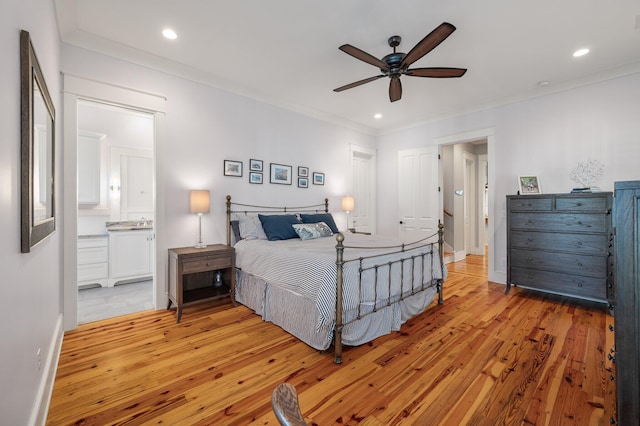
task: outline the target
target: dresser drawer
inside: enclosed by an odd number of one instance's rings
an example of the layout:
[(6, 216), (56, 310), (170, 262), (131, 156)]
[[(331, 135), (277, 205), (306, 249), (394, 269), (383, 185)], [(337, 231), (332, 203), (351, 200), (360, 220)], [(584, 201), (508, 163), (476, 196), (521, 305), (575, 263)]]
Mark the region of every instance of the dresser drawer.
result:
[(97, 237), (88, 237), (78, 238), (77, 247), (78, 249), (98, 247), (108, 247), (108, 238), (105, 236), (99, 236), (101, 237), (95, 236)]
[(223, 257), (199, 257), (186, 260), (183, 261), (183, 274), (186, 274), (228, 268), (232, 266), (231, 256), (225, 256)]
[(510, 243), (512, 249), (516, 248), (535, 249), (558, 251), (564, 251), (577, 254), (600, 255), (607, 256), (608, 238), (606, 235), (583, 234), (569, 234), (542, 232), (512, 231)]
[(78, 249), (78, 257), (77, 259), (78, 265), (92, 264), (93, 263), (108, 262), (108, 248), (106, 245), (102, 247), (94, 247), (82, 248)]
[(586, 276), (597, 278), (607, 278), (607, 257), (603, 256), (583, 256), (575, 254), (516, 249), (510, 252), (510, 262), (511, 266), (550, 271)]
[(564, 198), (558, 198), (556, 201), (556, 210), (562, 210), (598, 212), (607, 212), (609, 209), (609, 205), (608, 198), (604, 197), (591, 197), (587, 198), (579, 197), (568, 197)]
[(607, 232), (608, 215), (602, 214), (592, 214), (550, 213), (512, 213), (511, 218), (510, 225), (512, 229), (519, 229), (549, 231), (578, 232)]
[(96, 263), (98, 264), (78, 265), (77, 274), (78, 274), (77, 279), (79, 283), (94, 280), (106, 280), (108, 277), (108, 263)]
[(520, 285), (546, 291), (556, 292), (579, 297), (602, 300), (606, 300), (607, 296), (606, 278), (596, 278), (580, 276), (515, 267), (511, 268), (511, 284)]
[(512, 198), (510, 202), (510, 207), (511, 211), (548, 211), (552, 210), (553, 204), (553, 198)]

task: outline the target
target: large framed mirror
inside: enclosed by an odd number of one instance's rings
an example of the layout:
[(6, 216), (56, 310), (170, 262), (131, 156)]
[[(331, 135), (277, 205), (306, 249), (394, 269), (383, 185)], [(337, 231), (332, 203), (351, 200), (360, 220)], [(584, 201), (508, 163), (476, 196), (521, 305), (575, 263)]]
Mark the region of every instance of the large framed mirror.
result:
[(36, 245), (55, 231), (54, 155), (55, 141), (55, 111), (28, 32), (22, 29), (20, 37), (21, 75), (21, 251), (26, 254)]

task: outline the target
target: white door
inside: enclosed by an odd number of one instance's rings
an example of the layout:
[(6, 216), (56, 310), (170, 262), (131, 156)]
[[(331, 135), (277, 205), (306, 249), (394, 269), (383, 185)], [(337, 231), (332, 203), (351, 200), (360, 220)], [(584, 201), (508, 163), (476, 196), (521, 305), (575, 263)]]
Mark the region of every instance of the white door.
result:
[(372, 164), (371, 157), (363, 155), (354, 155), (352, 159), (353, 179), (353, 194), (355, 202), (354, 210), (350, 216), (348, 227), (354, 228), (359, 232), (372, 232), (371, 212), (373, 211), (372, 198), (372, 184), (371, 180), (372, 172)]
[[(400, 227), (399, 238), (406, 242), (415, 241), (437, 233), (437, 227), (440, 216), (440, 211), (438, 153), (438, 145), (424, 148), (401, 151), (399, 153), (399, 221)], [(437, 235), (435, 235), (432, 241), (437, 241)]]

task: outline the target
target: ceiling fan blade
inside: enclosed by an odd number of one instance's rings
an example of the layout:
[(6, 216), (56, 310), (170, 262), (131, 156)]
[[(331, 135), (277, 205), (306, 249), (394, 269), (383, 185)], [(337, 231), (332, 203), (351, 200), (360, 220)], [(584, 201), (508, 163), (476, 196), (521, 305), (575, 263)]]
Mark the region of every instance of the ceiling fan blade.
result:
[(466, 73), (467, 69), (459, 68), (437, 67), (433, 67), (431, 68), (420, 68), (410, 69), (405, 72), (406, 75), (418, 77), (445, 78), (451, 78), (462, 77)]
[(389, 89), (389, 93), (390, 101), (394, 102), (401, 99), (402, 93), (402, 88), (400, 80), (397, 76), (396, 78), (391, 78)]
[(436, 47), (456, 30), (456, 27), (449, 23), (444, 22), (421, 40), (418, 44), (411, 49), (404, 58), (400, 67), (407, 67), (428, 53)]
[(384, 70), (390, 70), (387, 64), (379, 59), (355, 47), (348, 44), (345, 44), (339, 47), (339, 49), (348, 54), (360, 60), (380, 68)]
[(339, 92), (359, 86), (378, 79), (386, 76), (382, 74), (377, 76), (368, 78), (345, 85), (338, 88), (334, 89), (334, 92)]

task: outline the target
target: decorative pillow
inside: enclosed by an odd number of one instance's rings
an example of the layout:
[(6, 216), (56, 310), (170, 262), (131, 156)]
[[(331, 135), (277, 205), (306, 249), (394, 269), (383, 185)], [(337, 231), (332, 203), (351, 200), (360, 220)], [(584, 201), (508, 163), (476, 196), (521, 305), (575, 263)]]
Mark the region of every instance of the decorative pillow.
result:
[(239, 225), (239, 221), (237, 220), (231, 220), (230, 224), (234, 238), (234, 242), (239, 242), (242, 238), (240, 232)]
[(256, 216), (242, 215), (238, 216), (239, 222), (239, 229), (241, 238), (249, 240), (253, 240), (258, 239), (263, 240), (267, 240), (267, 236), (264, 231), (260, 219)]
[(269, 241), (284, 240), (295, 238), (299, 238), (292, 226), (294, 224), (301, 224), (296, 215), (262, 215), (258, 214), (262, 227)]
[(320, 222), (316, 223), (296, 224), (291, 225), (301, 240), (308, 240), (323, 237), (333, 236), (333, 233), (329, 226), (324, 222)]
[(301, 219), (303, 223), (314, 223), (323, 222), (328, 225), (334, 234), (340, 233), (331, 214), (329, 213), (321, 213), (319, 214), (300, 214)]

